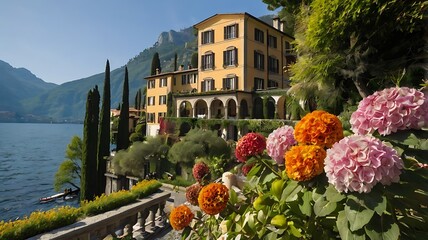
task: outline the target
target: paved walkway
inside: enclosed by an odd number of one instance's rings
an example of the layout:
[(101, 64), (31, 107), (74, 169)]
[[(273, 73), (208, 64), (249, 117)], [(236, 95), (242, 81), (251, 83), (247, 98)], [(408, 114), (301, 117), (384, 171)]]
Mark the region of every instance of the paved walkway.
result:
[[(169, 216), (170, 211), (175, 207), (180, 205), (186, 202), (185, 192), (186, 188), (184, 187), (178, 187), (174, 188), (172, 185), (164, 184), (161, 188), (163, 191), (172, 193), (170, 198), (167, 202), (165, 206), (165, 211), (167, 216)], [(155, 235), (155, 236), (147, 238), (145, 239), (154, 240), (177, 240), (181, 239), (181, 233), (174, 230), (169, 226), (162, 231)]]

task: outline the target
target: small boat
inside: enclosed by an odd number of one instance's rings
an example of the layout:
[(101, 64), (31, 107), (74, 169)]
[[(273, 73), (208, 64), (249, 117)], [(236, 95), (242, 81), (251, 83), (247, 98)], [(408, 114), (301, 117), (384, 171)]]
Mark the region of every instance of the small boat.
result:
[(64, 200), (70, 200), (75, 198), (78, 194), (80, 190), (81, 189), (71, 190), (71, 189), (68, 191), (63, 192), (65, 193), (59, 193), (48, 197), (40, 198), (39, 201), (41, 203), (46, 203), (54, 201), (61, 198)]
[(48, 197), (40, 198), (39, 201), (41, 203), (47, 203), (55, 200), (55, 199), (63, 197), (66, 194), (64, 193), (59, 193)]

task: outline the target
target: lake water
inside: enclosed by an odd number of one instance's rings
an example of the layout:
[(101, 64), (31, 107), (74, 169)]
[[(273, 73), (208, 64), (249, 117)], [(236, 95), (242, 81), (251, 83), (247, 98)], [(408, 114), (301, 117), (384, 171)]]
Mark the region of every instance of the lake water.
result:
[(57, 193), (53, 188), (53, 184), (54, 176), (59, 166), (64, 159), (66, 148), (70, 141), (72, 136), (76, 135), (82, 138), (83, 124), (44, 124), (22, 123), (0, 123), (0, 220), (13, 220), (27, 215), (36, 210), (47, 210), (60, 205), (69, 205), (78, 206), (78, 201), (60, 201), (40, 204), (38, 200), (43, 197), (50, 196)]

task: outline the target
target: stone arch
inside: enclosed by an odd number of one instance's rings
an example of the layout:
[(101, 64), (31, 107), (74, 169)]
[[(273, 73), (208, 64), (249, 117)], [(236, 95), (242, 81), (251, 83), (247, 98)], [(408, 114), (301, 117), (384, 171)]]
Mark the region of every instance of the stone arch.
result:
[(249, 116), (248, 105), (247, 101), (244, 99), (242, 99), (240, 103), (239, 116), (240, 119), (244, 119)]
[(275, 119), (276, 111), (276, 106), (275, 101), (272, 97), (268, 97), (267, 100), (267, 105), (263, 107), (267, 107), (267, 118), (270, 119)]
[(223, 102), (222, 101), (218, 99), (214, 99), (210, 104), (211, 114), (210, 118), (221, 118), (225, 115), (224, 106)]
[(227, 108), (227, 118), (237, 118), (237, 105), (235, 100), (233, 99), (229, 99), (226, 104)]
[(195, 117), (200, 118), (208, 118), (208, 106), (205, 100), (200, 99), (195, 102)]
[(186, 101), (181, 102), (180, 104), (179, 113), (179, 117), (192, 117), (192, 106), (190, 102), (185, 100)]
[(278, 117), (281, 119), (288, 119), (287, 114), (287, 109), (286, 105), (287, 103), (285, 94), (284, 96), (281, 96), (277, 101), (277, 109)]
[(261, 97), (255, 97), (253, 105), (253, 118), (256, 119), (262, 119), (264, 118), (263, 113), (263, 101)]

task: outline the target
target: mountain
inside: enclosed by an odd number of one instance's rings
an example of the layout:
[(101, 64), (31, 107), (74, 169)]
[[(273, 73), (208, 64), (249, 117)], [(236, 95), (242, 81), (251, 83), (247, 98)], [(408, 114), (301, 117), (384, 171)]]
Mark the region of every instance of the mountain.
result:
[[(4, 62), (0, 61), (0, 121), (4, 121), (2, 117), (8, 121), (37, 121), (57, 121), (61, 122), (70, 121), (83, 121), (85, 113), (86, 100), (88, 91), (97, 84), (101, 94), (103, 90), (104, 69), (100, 69), (100, 73), (89, 77), (72, 81), (59, 85), (44, 82), (25, 69), (16, 69)], [(151, 64), (153, 56), (156, 52), (159, 54), (161, 62), (162, 72), (174, 71), (174, 57), (177, 53), (177, 66), (182, 65), (187, 66), (191, 61), (191, 57), (193, 53), (197, 52), (197, 40), (193, 27), (189, 27), (178, 31), (171, 30), (160, 34), (156, 43), (151, 47), (147, 48), (131, 59), (126, 63), (129, 73), (129, 91), (130, 105), (133, 106), (134, 102), (134, 98), (138, 89), (145, 87), (146, 83), (144, 78), (150, 75)], [(125, 65), (111, 71), (111, 108), (117, 108), (122, 98), (122, 94)], [(260, 19), (268, 24), (272, 24), (272, 19), (273, 15), (261, 16)]]
[[(190, 63), (192, 54), (197, 51), (197, 42), (192, 27), (177, 31), (162, 32), (158, 38), (158, 41), (151, 47), (146, 49), (133, 58), (129, 60), (127, 64), (129, 74), (130, 104), (132, 107), (135, 95), (138, 90), (146, 85), (145, 77), (150, 75), (151, 64), (154, 53), (158, 52), (161, 60), (162, 72), (173, 71), (174, 65), (174, 57), (176, 52), (178, 57), (177, 61), (178, 65), (186, 65)], [(104, 69), (100, 69), (100, 73), (89, 77), (65, 83), (47, 91), (33, 98), (24, 100), (23, 102), (25, 112), (41, 116), (48, 116), (58, 121), (79, 121), (84, 119), (86, 99), (88, 91), (96, 85), (98, 85), (100, 93), (102, 93), (104, 77)], [(114, 108), (118, 107), (122, 97), (124, 74), (124, 66), (111, 71), (111, 107)]]
[(56, 87), (57, 85), (52, 83), (48, 83), (37, 77), (32, 73), (28, 70), (24, 68), (14, 68), (9, 64), (5, 62), (0, 60), (0, 112), (22, 112), (23, 108), (21, 101), (22, 99), (34, 97), (42, 92), (46, 92)]

